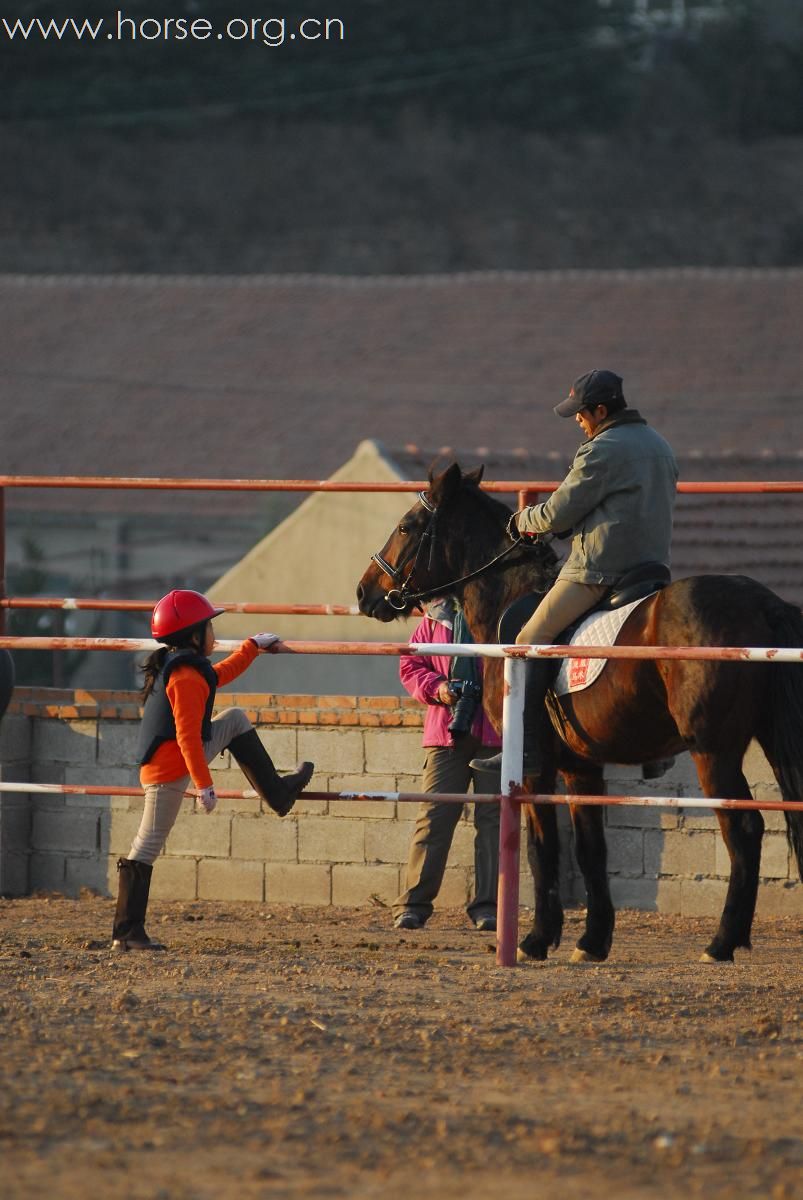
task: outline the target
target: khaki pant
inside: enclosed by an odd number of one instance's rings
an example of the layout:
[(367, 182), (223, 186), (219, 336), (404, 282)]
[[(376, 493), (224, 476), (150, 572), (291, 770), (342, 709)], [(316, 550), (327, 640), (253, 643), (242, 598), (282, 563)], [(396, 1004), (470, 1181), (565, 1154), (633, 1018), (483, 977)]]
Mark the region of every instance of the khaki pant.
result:
[[(405, 890), (392, 906), (394, 919), (403, 911), (413, 911), (427, 921), (433, 911), (433, 903), (441, 887), (455, 830), (464, 808), (461, 804), (432, 801), (420, 805), (408, 859)], [(492, 776), (474, 776), (468, 763), (474, 757), (488, 757), (497, 752), (495, 748), (481, 745), (477, 738), (469, 736), (459, 740), (454, 747), (427, 747), (421, 789), (428, 792), (466, 793), (473, 779), (475, 792), (493, 794), (496, 789)], [(477, 804), (474, 809), (475, 838), (474, 842), (475, 894), (466, 911), (475, 922), (483, 916), (496, 916), (498, 876), (499, 804)]]
[[(145, 789), (145, 803), (141, 823), (128, 855), (129, 859), (152, 864), (161, 852), (179, 813), (186, 788), (190, 781), (190, 776), (186, 775), (168, 783), (148, 785)], [(206, 761), (210, 762), (228, 746), (233, 739), (253, 727), (242, 709), (231, 708), (212, 719), (212, 738), (203, 744)]]
[(609, 590), (609, 585), (593, 585), (558, 579), (545, 596), (516, 638), (517, 644), (554, 644), (563, 631), (596, 605)]

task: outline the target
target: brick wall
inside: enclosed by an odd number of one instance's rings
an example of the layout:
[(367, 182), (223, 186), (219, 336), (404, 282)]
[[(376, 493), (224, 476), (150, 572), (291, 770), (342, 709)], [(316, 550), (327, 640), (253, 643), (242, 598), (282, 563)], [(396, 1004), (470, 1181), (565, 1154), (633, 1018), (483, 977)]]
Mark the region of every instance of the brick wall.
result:
[[(400, 892), (416, 806), (386, 801), (302, 801), (281, 821), (255, 798), (220, 801), (213, 815), (198, 814), (189, 797), (154, 871), (152, 894), (161, 898), (237, 900), (347, 906), (390, 902)], [(217, 707), (235, 703), (247, 711), (280, 770), (308, 757), (316, 763), (314, 790), (416, 791), (420, 785), (422, 713), (411, 699), (220, 694)], [(141, 813), (141, 799), (110, 796), (29, 796), (4, 792), (0, 797), (0, 894), (47, 890), (76, 895), (83, 886), (108, 894), (115, 886), (115, 860), (127, 853)], [(19, 689), (0, 729), (1, 779), (82, 784), (131, 785), (138, 781), (134, 756), (139, 710), (133, 693)], [(606, 809), (612, 889), (616, 905), (692, 915), (718, 914), (725, 896), (728, 859), (713, 813), (625, 807)], [(788, 852), (782, 813), (767, 813), (758, 912), (803, 915), (803, 892)], [(700, 795), (690, 760), (685, 756), (665, 778), (645, 784), (633, 768), (610, 768), (608, 790), (613, 793)], [(461, 905), (471, 893), (473, 851), (470, 807), (459, 825), (440, 899), (443, 905)], [(563, 889), (567, 902), (582, 902), (582, 889), (571, 854), (568, 813), (559, 810), (564, 851)], [(745, 771), (757, 795), (778, 794), (763, 756), (751, 750)], [(245, 780), (226, 754), (211, 765), (219, 788), (245, 788)], [(522, 847), (522, 904), (532, 903), (532, 889)]]

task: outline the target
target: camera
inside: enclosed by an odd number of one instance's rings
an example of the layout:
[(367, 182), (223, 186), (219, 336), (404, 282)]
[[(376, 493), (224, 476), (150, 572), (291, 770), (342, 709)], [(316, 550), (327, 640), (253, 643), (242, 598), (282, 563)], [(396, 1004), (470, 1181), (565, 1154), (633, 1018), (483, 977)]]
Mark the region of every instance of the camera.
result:
[(447, 728), (453, 739), (457, 739), (470, 734), (473, 721), (481, 701), (482, 689), (480, 684), (471, 680), (451, 679), (449, 683), (449, 689), (459, 697), (452, 707), (452, 715)]

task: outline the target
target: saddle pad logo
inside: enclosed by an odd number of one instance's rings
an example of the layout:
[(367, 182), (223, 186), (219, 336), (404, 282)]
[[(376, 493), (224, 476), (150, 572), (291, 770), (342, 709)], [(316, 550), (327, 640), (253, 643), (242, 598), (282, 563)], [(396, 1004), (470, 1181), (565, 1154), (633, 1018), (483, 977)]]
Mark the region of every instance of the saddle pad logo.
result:
[[(571, 645), (613, 645), (625, 621), (632, 611), (648, 597), (644, 597), (628, 605), (609, 611), (595, 612), (581, 622), (571, 639)], [(585, 689), (595, 682), (607, 664), (607, 659), (578, 658), (563, 659), (553, 689), (558, 696)]]
[(584, 658), (576, 658), (568, 660), (568, 668), (569, 686), (571, 690), (581, 689), (587, 686), (587, 679), (592, 659)]

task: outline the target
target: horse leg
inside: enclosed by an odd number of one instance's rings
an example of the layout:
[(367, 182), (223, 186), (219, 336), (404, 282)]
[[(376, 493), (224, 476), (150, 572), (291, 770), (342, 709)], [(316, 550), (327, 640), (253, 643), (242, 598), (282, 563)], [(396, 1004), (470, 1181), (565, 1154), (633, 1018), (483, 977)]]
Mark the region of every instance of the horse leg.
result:
[[(606, 960), (610, 952), (615, 922), (615, 912), (611, 898), (607, 872), (607, 849), (604, 830), (604, 816), (601, 806), (569, 806), (574, 829), (575, 853), (584, 882), (587, 899), (586, 926), (571, 956), (571, 962), (601, 962)], [(575, 775), (563, 772), (567, 792), (571, 794), (602, 794), (605, 789), (602, 770), (598, 769), (591, 774)]]
[[(718, 810), (716, 814), (722, 835), (730, 857), (731, 869), (727, 894), (718, 931), (699, 961), (710, 962), (732, 962), (736, 947), (751, 948), (751, 931), (756, 902), (764, 821), (758, 810)], [(704, 796), (737, 799), (751, 799), (751, 793), (742, 771), (741, 759), (731, 755), (692, 753)]]
[[(518, 952), (518, 961), (545, 961), (550, 948), (557, 949), (560, 943), (564, 916), (559, 889), (559, 843), (556, 809), (549, 805), (525, 805), (525, 814), (527, 833), (527, 856), (534, 882), (535, 898), (534, 918), (531, 929), (521, 941)], [(554, 789), (554, 779), (548, 790)]]
[(611, 948), (615, 921), (615, 912), (611, 898), (607, 875), (607, 851), (604, 833), (603, 814), (601, 808), (580, 806), (572, 811), (577, 861), (585, 883), (587, 898), (586, 926), (571, 956), (571, 962), (602, 962), (606, 960)]

